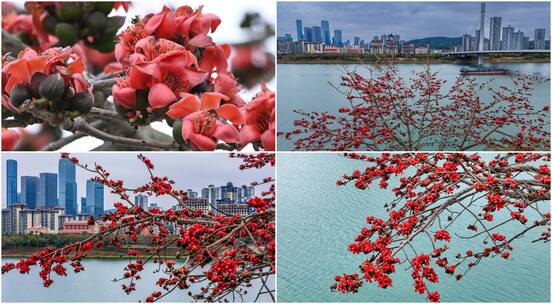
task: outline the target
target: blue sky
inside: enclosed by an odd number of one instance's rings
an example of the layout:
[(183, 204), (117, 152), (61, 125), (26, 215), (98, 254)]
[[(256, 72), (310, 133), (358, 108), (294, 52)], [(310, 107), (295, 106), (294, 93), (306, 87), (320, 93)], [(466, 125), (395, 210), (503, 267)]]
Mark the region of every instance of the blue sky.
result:
[[(162, 153), (142, 153), (150, 158), (155, 166), (155, 174), (175, 180), (175, 189), (185, 190), (190, 188), (198, 192), (210, 183), (216, 186), (225, 185), (229, 180), (236, 185), (248, 184), (254, 181), (259, 181), (268, 176), (274, 176), (274, 168), (269, 166), (260, 169), (238, 170), (242, 159), (229, 158), (227, 153), (183, 153), (160, 152)], [(128, 187), (141, 186), (148, 181), (146, 168), (136, 157), (137, 153), (132, 152), (114, 153), (106, 153), (96, 152), (92, 153), (71, 153), (83, 163), (87, 163), (92, 166), (96, 162), (112, 173), (112, 178), (123, 179)], [(23, 175), (37, 176), (42, 172), (58, 173), (59, 153), (38, 153), (34, 152), (26, 153), (2, 153), (2, 195), (3, 203), (1, 207), (5, 207), (6, 187), (6, 168), (4, 164), (7, 159), (14, 159), (18, 161), (18, 191), (21, 191), (20, 178)], [(78, 167), (76, 171), (78, 188), (78, 203), (80, 209), (80, 197), (85, 196), (86, 186), (86, 180), (94, 176)], [(166, 208), (175, 204), (171, 198), (166, 197), (161, 199), (150, 198), (149, 202), (156, 202)], [(105, 189), (105, 209), (111, 208), (117, 197), (109, 193), (110, 191)], [(264, 187), (259, 187), (258, 193)]]
[[(278, 2), (278, 34), (290, 33), (296, 38), (295, 19), (303, 19), (303, 26), (320, 25), (320, 19), (329, 20), (332, 33), (334, 29), (342, 29), (344, 36), (344, 40), (352, 40), (353, 36), (358, 36), (368, 41), (375, 35), (386, 33), (395, 33), (401, 35), (401, 39), (408, 40), (412, 39), (437, 36), (458, 37), (465, 33), (473, 33), (479, 26), (479, 20), (480, 2)], [(489, 18), (493, 16), (502, 16), (502, 27), (509, 25), (521, 30), (533, 40), (534, 28), (546, 28), (546, 37), (550, 37), (550, 2), (486, 2), (486, 36), (488, 37)]]

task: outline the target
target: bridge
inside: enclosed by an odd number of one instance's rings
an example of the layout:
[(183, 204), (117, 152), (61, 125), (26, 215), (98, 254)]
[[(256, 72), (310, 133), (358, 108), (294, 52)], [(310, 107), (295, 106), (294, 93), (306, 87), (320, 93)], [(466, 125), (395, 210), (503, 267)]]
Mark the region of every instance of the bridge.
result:
[(549, 50), (543, 50), (527, 49), (525, 50), (494, 50), (472, 51), (467, 51), (451, 52), (447, 53), (447, 55), (456, 56), (461, 56), (459, 57), (470, 55), (477, 55), (498, 54), (536, 54), (540, 53), (545, 54), (552, 52)]

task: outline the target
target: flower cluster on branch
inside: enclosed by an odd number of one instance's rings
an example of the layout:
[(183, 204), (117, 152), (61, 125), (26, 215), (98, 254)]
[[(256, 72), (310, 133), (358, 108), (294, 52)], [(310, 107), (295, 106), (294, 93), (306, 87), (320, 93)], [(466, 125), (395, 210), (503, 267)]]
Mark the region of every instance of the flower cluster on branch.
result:
[[(440, 301), (439, 291), (430, 291), (439, 281), (439, 269), (459, 280), (484, 259), (497, 256), (507, 259), (514, 253), (515, 242), (535, 229), (535, 241), (550, 242), (550, 154), (512, 154), (498, 155), (493, 159), (478, 154), (444, 153), (427, 154), (423, 153), (383, 154), (377, 157), (352, 153), (344, 156), (369, 163), (367, 167), (342, 176), (337, 185), (353, 184), (357, 189), (365, 190), (374, 182), (386, 190), (392, 183), (397, 185), (392, 188), (395, 199), (384, 204), (389, 215), (383, 218), (368, 215), (365, 226), (347, 249), (352, 253), (366, 255), (366, 260), (359, 266), (361, 275), (354, 273), (336, 277), (332, 289), (344, 293), (357, 292), (363, 281), (377, 284), (381, 289), (393, 286), (392, 276), (399, 264), (408, 264), (412, 274), (414, 292), (425, 294), (430, 301)], [(458, 244), (460, 239), (472, 240), (468, 249), (464, 249)], [(427, 251), (418, 245), (423, 241), (431, 243), (431, 250)], [(505, 225), (515, 228), (513, 233), (500, 232)], [(468, 222), (463, 233), (454, 225)]]
[(543, 80), (527, 75), (514, 75), (508, 81), (512, 85), (498, 86), (491, 80), (482, 82), (466, 76), (459, 76), (449, 88), (445, 88), (446, 80), (438, 79), (438, 73), (432, 71), (429, 64), (425, 70), (415, 73), (411, 79), (405, 79), (400, 75), (398, 67), (390, 63), (379, 63), (361, 72), (356, 68), (345, 67), (340, 86), (335, 88), (345, 97), (345, 105), (339, 109), (339, 113), (295, 111), (302, 117), (294, 122), (295, 129), (281, 134), (286, 138), (294, 141), (294, 147), (298, 150), (323, 150), (416, 151), (424, 150), (451, 151), (461, 151), (483, 149), (526, 151), (531, 150), (541, 151), (550, 149), (550, 114), (548, 106), (539, 108), (532, 99), (535, 85)]
[[(119, 199), (114, 205), (117, 211), (103, 215), (100, 231), (81, 241), (67, 244), (61, 248), (48, 248), (16, 263), (7, 263), (2, 266), (2, 273), (16, 270), (23, 274), (30, 273), (33, 266), (40, 268), (39, 274), (46, 288), (54, 283), (54, 276), (68, 276), (67, 267), (77, 273), (85, 271), (82, 261), (96, 248), (107, 246), (126, 249), (129, 261), (123, 274), (113, 281), (121, 282), (122, 290), (128, 294), (136, 290), (136, 281), (141, 280), (146, 263), (155, 263), (162, 276), (155, 282), (158, 289), (145, 299), (148, 303), (157, 301), (176, 290), (198, 290), (188, 292), (192, 300), (214, 302), (237, 296), (242, 297), (252, 286), (252, 282), (258, 282), (256, 289), (257, 298), (265, 293), (274, 299), (274, 290), (267, 283), (267, 279), (275, 273), (275, 232), (274, 179), (268, 176), (262, 183), (270, 184), (269, 189), (249, 201), (250, 206), (255, 207), (257, 211), (246, 216), (232, 215), (195, 210), (188, 206), (186, 192), (173, 188), (174, 181), (162, 176), (156, 176), (153, 163), (143, 155), (137, 155), (145, 167), (150, 182), (135, 188), (128, 188), (122, 180), (112, 178), (108, 170), (97, 164), (90, 166), (67, 154), (61, 154), (82, 169), (95, 174), (95, 180), (110, 189)], [(150, 196), (170, 196), (181, 208), (164, 210), (158, 208), (144, 210), (130, 200), (131, 194), (141, 193)], [(274, 166), (274, 155), (261, 153), (255, 156), (242, 154), (232, 155), (244, 159), (241, 169)], [(148, 246), (136, 246), (139, 235), (147, 235)], [(175, 257), (167, 256), (166, 249), (176, 250)], [(99, 220), (92, 217), (87, 222), (93, 226)], [(202, 287), (197, 289), (190, 289), (195, 285)]]

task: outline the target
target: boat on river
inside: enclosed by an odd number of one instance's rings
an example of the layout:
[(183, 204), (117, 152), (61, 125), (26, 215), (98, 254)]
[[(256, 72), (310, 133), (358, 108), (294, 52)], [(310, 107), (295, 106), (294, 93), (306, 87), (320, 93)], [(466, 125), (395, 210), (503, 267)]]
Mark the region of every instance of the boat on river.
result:
[(460, 74), (463, 75), (475, 75), (473, 76), (482, 75), (509, 75), (511, 70), (499, 68), (487, 69), (464, 69), (464, 68), (460, 70)]

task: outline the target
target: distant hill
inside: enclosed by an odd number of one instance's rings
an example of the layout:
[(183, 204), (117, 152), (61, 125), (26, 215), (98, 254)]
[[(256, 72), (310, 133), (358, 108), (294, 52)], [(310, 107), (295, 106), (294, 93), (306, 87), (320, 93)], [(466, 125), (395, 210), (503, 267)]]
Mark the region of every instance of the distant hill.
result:
[(426, 37), (428, 38), (414, 39), (407, 42), (413, 44), (417, 47), (422, 46), (428, 44), (429, 44), (432, 49), (449, 49), (450, 46), (457, 45), (461, 45), (462, 43), (462, 37)]

